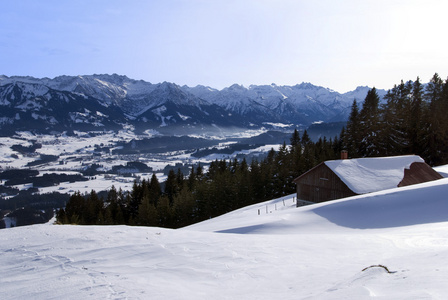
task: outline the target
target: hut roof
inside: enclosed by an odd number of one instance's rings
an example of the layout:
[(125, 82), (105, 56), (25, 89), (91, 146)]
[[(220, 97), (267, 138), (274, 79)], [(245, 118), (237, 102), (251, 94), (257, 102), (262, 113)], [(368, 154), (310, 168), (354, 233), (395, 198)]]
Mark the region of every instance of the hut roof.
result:
[(424, 161), (420, 156), (414, 155), (406, 155), (404, 156), (370, 158), (348, 159), (340, 160), (326, 161), (325, 163), (354, 193), (361, 194), (368, 193), (397, 187), (404, 177), (404, 170), (409, 169), (412, 163), (417, 162), (425, 163)]

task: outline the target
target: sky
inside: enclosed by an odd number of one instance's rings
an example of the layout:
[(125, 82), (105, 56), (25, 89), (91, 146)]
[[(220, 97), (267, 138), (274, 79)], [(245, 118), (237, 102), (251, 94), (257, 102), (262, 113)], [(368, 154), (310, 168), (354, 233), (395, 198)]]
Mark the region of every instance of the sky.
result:
[(166, 81), (194, 87), (199, 84), (221, 89), (236, 83), (244, 85), (261, 84), (294, 85), (305, 81), (341, 92), (353, 91), (358, 85), (389, 89), (402, 80), (414, 80), (419, 76), (422, 82), (428, 82), (436, 72), (443, 78), (448, 77), (448, 44), (445, 19), (448, 8), (448, 0), (349, 0), (345, 1), (325, 0), (146, 0), (80, 0), (74, 1), (52, 0), (2, 1), (0, 13), (0, 74), (11, 76), (15, 75), (53, 78), (62, 75), (118, 74), (155, 83)]

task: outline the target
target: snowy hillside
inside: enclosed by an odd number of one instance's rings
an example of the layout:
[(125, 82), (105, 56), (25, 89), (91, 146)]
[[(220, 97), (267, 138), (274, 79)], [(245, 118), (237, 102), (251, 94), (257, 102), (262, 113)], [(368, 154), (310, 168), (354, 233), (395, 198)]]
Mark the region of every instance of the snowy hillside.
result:
[(394, 189), (295, 209), (293, 195), (244, 208), (216, 218), (178, 230), (155, 228), (118, 226), (60, 226), (47, 224), (0, 230), (0, 294), (3, 299), (371, 299), (444, 299), (448, 293), (446, 262), (448, 258), (448, 178), (429, 183)]

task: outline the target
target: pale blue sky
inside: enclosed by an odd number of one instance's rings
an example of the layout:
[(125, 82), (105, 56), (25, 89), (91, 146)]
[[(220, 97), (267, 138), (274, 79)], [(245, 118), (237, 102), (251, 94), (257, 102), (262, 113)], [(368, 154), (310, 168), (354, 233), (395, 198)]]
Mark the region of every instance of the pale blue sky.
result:
[(160, 0), (156, 1), (148, 0), (17, 0), (2, 1), (0, 12), (0, 75), (26, 75), (51, 78), (60, 75), (78, 75), (114, 73), (155, 83), (166, 81), (193, 86), (201, 84), (221, 89), (234, 83), (292, 85), (303, 82), (309, 82), (343, 92), (365, 85), (388, 89), (401, 80), (413, 80), (418, 76), (426, 83), (436, 71), (444, 79), (448, 74), (448, 42), (446, 38), (446, 14), (448, 10), (448, 1), (422, 0), (351, 0), (347, 1), (327, 0)]

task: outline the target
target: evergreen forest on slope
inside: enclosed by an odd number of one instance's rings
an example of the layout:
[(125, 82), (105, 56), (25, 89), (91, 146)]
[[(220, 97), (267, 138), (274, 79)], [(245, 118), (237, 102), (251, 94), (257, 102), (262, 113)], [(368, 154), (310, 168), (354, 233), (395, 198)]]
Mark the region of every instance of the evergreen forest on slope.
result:
[(384, 98), (385, 102), (382, 105), (374, 87), (369, 92), (360, 107), (355, 99), (352, 105), (349, 120), (339, 136), (330, 139), (322, 138), (313, 143), (305, 130), (301, 137), (296, 129), (291, 136), (289, 146), (285, 142), (278, 151), (271, 150), (266, 158), (260, 161), (254, 160), (249, 163), (245, 160), (213, 161), (206, 173), (200, 165), (192, 167), (190, 173), (185, 176), (180, 170), (170, 172), (162, 190), (161, 185), (155, 175), (148, 181), (135, 182), (130, 192), (117, 191), (114, 187), (108, 192), (106, 199), (100, 198), (94, 190), (88, 195), (76, 193), (70, 197), (65, 209), (60, 209), (57, 214), (57, 222), (64, 224), (110, 225), (117, 224), (178, 228), (214, 217), (248, 205), (294, 193), (295, 187), (292, 181), (297, 177), (325, 160), (338, 159), (342, 150), (347, 150), (350, 158), (418, 154), (431, 166), (448, 164), (448, 119), (446, 115), (448, 108), (448, 80), (443, 81), (436, 72), (427, 85), (423, 85), (418, 77), (415, 81), (402, 82), (388, 91)]

